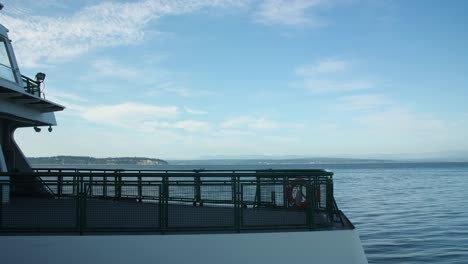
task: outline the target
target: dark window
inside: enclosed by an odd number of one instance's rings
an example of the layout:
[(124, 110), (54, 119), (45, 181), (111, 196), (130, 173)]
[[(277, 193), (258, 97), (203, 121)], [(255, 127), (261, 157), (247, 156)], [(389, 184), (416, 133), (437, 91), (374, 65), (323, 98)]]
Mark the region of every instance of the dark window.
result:
[(0, 39), (0, 78), (5, 79), (9, 81), (16, 82), (16, 81), (9, 57), (5, 41), (2, 39)]

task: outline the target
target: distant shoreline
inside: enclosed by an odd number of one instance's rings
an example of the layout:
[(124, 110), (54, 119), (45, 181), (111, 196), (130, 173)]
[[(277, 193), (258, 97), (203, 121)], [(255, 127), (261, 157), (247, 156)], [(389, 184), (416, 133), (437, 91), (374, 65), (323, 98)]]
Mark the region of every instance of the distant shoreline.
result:
[(31, 164), (36, 165), (146, 165), (150, 166), (161, 165), (168, 165), (167, 161), (161, 159), (142, 157), (117, 157), (99, 158), (84, 156), (54, 156), (52, 157), (29, 157), (28, 160)]
[(27, 158), (32, 165), (49, 166), (66, 166), (107, 165), (111, 166), (122, 165), (147, 166), (170, 165), (258, 165), (262, 166), (275, 165), (320, 165), (347, 164), (351, 165), (366, 164), (389, 164), (442, 163), (468, 163), (468, 161), (460, 160), (396, 160), (374, 159), (359, 159), (337, 158), (300, 158), (278, 159), (232, 159), (224, 158), (218, 159), (164, 160), (156, 158), (140, 157), (115, 157), (99, 158), (84, 156), (55, 156), (51, 157), (33, 157)]

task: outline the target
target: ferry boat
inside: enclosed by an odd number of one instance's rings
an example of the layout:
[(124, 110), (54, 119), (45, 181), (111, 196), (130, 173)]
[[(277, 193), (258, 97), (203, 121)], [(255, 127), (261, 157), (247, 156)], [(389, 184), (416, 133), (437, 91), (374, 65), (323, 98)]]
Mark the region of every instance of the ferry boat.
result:
[(21, 74), (5, 27), (0, 24), (0, 260), (1, 264), (18, 263), (213, 263), (368, 263), (358, 233), (352, 223), (338, 207), (333, 196), (333, 173), (321, 169), (299, 170), (118, 170), (114, 169), (32, 168), (14, 139), (14, 132), (19, 129), (51, 130), (56, 124), (54, 113), (65, 107), (44, 98), (41, 88), (46, 74), (40, 72), (32, 79)]

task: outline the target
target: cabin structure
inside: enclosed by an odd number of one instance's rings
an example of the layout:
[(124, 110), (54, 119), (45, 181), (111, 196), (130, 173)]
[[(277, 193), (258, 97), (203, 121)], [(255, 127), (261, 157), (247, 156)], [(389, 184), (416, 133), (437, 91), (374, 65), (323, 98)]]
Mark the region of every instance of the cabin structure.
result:
[[(45, 78), (45, 74), (40, 72), (36, 74), (34, 79), (21, 74), (10, 39), (8, 37), (8, 29), (0, 24), (0, 172), (32, 172), (32, 169), (24, 155), (14, 140), (14, 131), (19, 128), (29, 127), (34, 128), (37, 132), (41, 131), (41, 127), (49, 127), (50, 132), (56, 121), (54, 112), (58, 111), (62, 111), (64, 107), (56, 103), (47, 100), (42, 92), (42, 84)], [(1, 190), (2, 203), (9, 202), (10, 192), (22, 192), (22, 190), (9, 188), (3, 186)], [(35, 184), (35, 187), (29, 188), (29, 192), (41, 193), (44, 191), (40, 184)], [(0, 176), (0, 180), (11, 180), (7, 176)], [(34, 178), (28, 178), (33, 182)]]

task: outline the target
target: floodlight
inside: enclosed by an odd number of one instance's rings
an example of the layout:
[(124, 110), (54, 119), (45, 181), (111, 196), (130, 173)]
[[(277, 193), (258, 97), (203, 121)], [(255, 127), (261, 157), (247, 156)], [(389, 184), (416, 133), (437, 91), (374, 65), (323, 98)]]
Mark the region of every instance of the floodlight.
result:
[(41, 72), (38, 72), (35, 77), (37, 78), (35, 79), (39, 82), (43, 82), (46, 76), (46, 74)]

